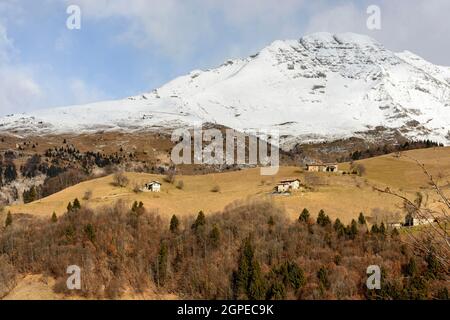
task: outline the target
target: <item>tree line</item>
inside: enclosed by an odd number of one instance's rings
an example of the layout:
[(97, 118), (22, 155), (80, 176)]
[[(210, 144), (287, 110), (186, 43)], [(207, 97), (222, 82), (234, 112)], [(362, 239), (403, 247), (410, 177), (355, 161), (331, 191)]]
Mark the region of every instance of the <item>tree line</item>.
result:
[[(55, 292), (101, 298), (117, 298), (128, 289), (141, 292), (154, 287), (161, 292), (171, 292), (182, 298), (201, 299), (448, 299), (448, 273), (432, 255), (420, 255), (402, 241), (402, 235), (395, 229), (390, 230), (384, 224), (369, 228), (363, 213), (346, 225), (337, 218), (334, 222), (322, 209), (314, 219), (307, 209), (301, 211), (297, 220), (292, 222), (283, 209), (269, 201), (257, 200), (240, 201), (227, 206), (223, 211), (206, 215), (201, 211), (194, 217), (174, 214), (169, 220), (146, 208), (144, 204), (136, 202), (131, 205), (121, 201), (112, 206), (93, 210), (84, 207), (82, 201), (76, 199), (67, 206), (67, 212), (61, 216), (49, 215), (48, 221), (35, 219), (25, 224), (10, 216), (0, 235), (0, 267), (10, 274), (43, 273), (56, 277)], [(65, 285), (67, 265), (80, 265), (82, 272), (82, 290), (70, 292)], [(367, 277), (366, 270), (369, 265), (380, 265), (382, 273), (382, 290), (368, 290), (365, 285)]]

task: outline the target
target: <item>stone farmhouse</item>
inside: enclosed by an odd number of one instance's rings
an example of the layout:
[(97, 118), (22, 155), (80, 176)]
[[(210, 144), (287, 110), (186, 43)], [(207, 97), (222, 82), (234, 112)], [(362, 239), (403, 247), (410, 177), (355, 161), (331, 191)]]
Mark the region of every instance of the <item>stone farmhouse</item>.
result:
[(286, 180), (282, 180), (276, 185), (275, 190), (275, 191), (279, 193), (283, 193), (295, 190), (298, 190), (300, 187), (301, 183), (299, 179), (284, 179)]
[(435, 218), (430, 214), (425, 211), (426, 212), (422, 212), (422, 214), (416, 214), (406, 215), (404, 225), (407, 226), (416, 226), (430, 224), (435, 222)]
[(307, 171), (312, 172), (338, 172), (338, 164), (336, 163), (310, 163), (312, 164), (307, 164), (306, 167)]

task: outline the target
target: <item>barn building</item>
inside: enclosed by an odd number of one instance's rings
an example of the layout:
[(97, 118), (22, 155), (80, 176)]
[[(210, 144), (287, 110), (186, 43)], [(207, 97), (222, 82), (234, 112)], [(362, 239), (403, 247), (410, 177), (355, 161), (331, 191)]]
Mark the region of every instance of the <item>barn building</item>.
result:
[(321, 163), (313, 163), (311, 164), (307, 164), (306, 167), (307, 171), (312, 172), (338, 172), (338, 164), (334, 163), (325, 163), (327, 164)]
[(281, 180), (277, 185), (275, 188), (276, 192), (281, 193), (289, 192), (290, 191), (299, 189), (301, 183), (299, 179), (287, 179), (285, 180)]

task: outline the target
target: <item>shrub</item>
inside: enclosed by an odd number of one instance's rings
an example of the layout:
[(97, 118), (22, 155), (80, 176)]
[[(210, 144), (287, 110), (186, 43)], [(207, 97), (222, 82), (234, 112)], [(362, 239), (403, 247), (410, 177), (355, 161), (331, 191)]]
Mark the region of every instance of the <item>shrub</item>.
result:
[(216, 185), (211, 189), (211, 192), (217, 193), (220, 192), (221, 188), (220, 190), (220, 186)]
[(92, 190), (89, 190), (85, 191), (83, 198), (83, 200), (87, 201), (91, 199), (93, 194)]
[(128, 186), (129, 182), (128, 178), (126, 176), (123, 172), (117, 172), (113, 177), (113, 181), (114, 185), (124, 188), (124, 187)]
[(358, 175), (359, 176), (363, 176), (366, 172), (366, 168), (363, 164), (359, 163), (351, 163), (350, 168), (351, 172)]
[(176, 174), (174, 170), (169, 170), (169, 171), (165, 177), (164, 176), (164, 181), (168, 183), (173, 184), (175, 182)]
[(134, 184), (133, 191), (134, 193), (138, 193), (142, 192), (141, 186), (138, 184)]
[(180, 181), (178, 181), (176, 188), (181, 190), (184, 189), (184, 183), (181, 179)]

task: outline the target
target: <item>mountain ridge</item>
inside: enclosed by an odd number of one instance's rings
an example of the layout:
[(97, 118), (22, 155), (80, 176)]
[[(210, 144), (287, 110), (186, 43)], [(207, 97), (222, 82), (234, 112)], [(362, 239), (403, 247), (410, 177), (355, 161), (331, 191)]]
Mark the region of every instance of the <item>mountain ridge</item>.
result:
[(376, 131), (400, 134), (411, 139), (429, 139), (450, 145), (450, 67), (437, 66), (408, 51), (397, 53), (392, 52), (370, 37), (352, 33), (334, 34), (323, 32), (304, 36), (298, 40), (277, 40), (254, 55), (241, 59), (227, 60), (219, 67), (203, 71), (195, 70), (186, 75), (178, 77), (151, 92), (119, 100), (42, 110), (27, 114), (17, 114), (0, 118), (0, 131), (21, 134), (46, 134), (111, 130), (137, 131), (142, 130), (171, 130), (175, 128), (210, 123), (229, 127), (246, 132), (278, 129), (282, 138), (281, 143), (284, 149), (290, 149), (298, 143), (325, 141), (354, 137), (377, 139), (372, 133)]

